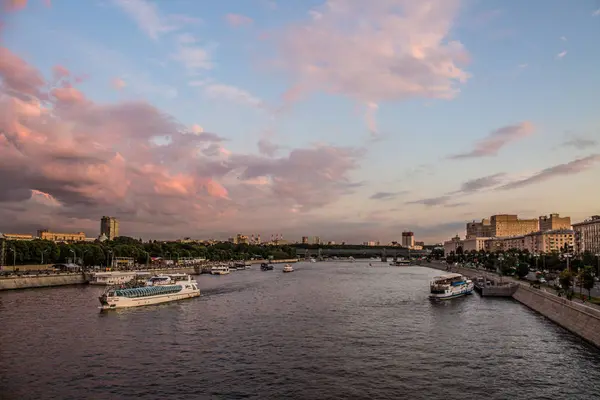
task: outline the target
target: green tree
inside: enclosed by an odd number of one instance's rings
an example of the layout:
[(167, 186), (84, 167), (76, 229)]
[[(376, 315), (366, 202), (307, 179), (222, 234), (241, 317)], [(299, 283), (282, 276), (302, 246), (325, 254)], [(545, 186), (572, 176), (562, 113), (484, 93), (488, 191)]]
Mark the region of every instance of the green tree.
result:
[(521, 278), (521, 279), (528, 275), (529, 271), (529, 265), (525, 262), (522, 261), (517, 264), (516, 272), (519, 278)]
[(591, 289), (595, 286), (594, 273), (594, 268), (590, 266), (585, 266), (581, 271), (579, 275), (579, 281), (581, 286), (588, 291), (588, 296), (591, 300)]
[(573, 280), (573, 274), (567, 268), (560, 273), (559, 280), (559, 282), (562, 288), (567, 292), (569, 292), (571, 288)]

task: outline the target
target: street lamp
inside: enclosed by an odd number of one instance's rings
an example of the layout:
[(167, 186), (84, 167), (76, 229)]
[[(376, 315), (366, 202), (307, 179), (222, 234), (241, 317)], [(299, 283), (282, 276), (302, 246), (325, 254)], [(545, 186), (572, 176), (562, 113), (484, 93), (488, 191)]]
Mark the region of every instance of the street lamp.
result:
[(143, 252), (146, 254), (146, 268), (148, 267), (149, 261), (149, 253), (146, 251)]
[(70, 252), (73, 253), (73, 262), (75, 265), (76, 261), (76, 252), (72, 249), (70, 249)]
[(48, 249), (41, 251), (41, 265), (44, 265), (44, 255), (47, 251), (48, 253)]
[(112, 250), (108, 250), (107, 253), (108, 253), (107, 256), (107, 263), (106, 267), (108, 270), (109, 266), (110, 257), (112, 254)]
[(14, 271), (16, 264), (16, 252), (15, 248), (8, 248), (10, 249), (8, 250), (13, 252), (13, 271)]

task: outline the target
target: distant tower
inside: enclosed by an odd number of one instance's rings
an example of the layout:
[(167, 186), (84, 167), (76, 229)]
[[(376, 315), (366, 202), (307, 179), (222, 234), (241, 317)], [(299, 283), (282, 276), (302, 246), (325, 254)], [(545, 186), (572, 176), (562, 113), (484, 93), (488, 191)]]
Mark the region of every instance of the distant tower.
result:
[(114, 238), (119, 236), (119, 222), (116, 217), (103, 216), (101, 219), (100, 236), (104, 235), (110, 240), (114, 240)]

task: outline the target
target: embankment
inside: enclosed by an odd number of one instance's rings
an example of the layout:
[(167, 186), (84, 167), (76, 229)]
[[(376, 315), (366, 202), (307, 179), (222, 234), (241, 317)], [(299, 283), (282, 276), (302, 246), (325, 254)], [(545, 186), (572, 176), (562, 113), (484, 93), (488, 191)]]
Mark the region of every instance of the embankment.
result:
[(58, 286), (78, 284), (83, 284), (87, 282), (83, 273), (65, 273), (63, 274), (37, 275), (27, 276), (26, 275), (17, 277), (0, 277), (0, 290), (22, 289)]
[(566, 329), (595, 345), (600, 347), (600, 311), (582, 304), (574, 302), (540, 290), (521, 285), (517, 291), (513, 296), (514, 299), (551, 320)]

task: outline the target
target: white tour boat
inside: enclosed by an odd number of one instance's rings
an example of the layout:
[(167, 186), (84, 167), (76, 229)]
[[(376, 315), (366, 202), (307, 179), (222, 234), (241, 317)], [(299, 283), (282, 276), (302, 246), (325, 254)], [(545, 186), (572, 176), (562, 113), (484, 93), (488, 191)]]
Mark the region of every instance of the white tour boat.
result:
[(440, 276), (434, 277), (430, 285), (430, 298), (432, 299), (445, 300), (473, 293), (474, 287), (474, 283), (461, 274), (453, 273)]
[(117, 285), (126, 283), (131, 281), (135, 279), (137, 274), (135, 271), (110, 271), (108, 272), (96, 272), (91, 275), (89, 283), (93, 285)]
[(293, 267), (289, 264), (286, 264), (283, 268), (282, 272), (292, 272), (294, 271)]
[(230, 273), (230, 269), (228, 265), (216, 265), (211, 268), (211, 274), (214, 275), (223, 275), (228, 274)]
[(126, 288), (124, 285), (109, 287), (105, 291), (99, 298), (102, 310), (141, 306), (156, 304), (200, 296), (200, 291), (195, 280), (188, 274), (161, 274), (152, 277), (146, 281), (144, 285), (140, 285)]

